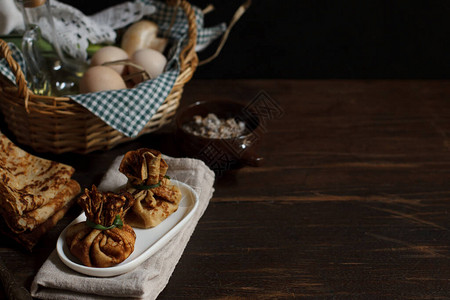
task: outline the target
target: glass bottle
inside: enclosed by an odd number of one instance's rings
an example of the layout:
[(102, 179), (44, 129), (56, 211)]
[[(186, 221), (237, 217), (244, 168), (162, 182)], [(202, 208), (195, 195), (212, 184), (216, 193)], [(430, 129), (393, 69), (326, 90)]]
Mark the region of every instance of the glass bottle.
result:
[(30, 25), (25, 28), (22, 40), (22, 52), (26, 66), (26, 77), (29, 87), (34, 94), (45, 95), (52, 95), (52, 89), (49, 70), (39, 47), (38, 47), (41, 36), (39, 27), (35, 25)]
[[(15, 0), (22, 11), (25, 25), (25, 30), (22, 42), (22, 50), (27, 67), (27, 80), (33, 92), (41, 95), (60, 96), (78, 93), (78, 83), (84, 71), (85, 67), (84, 63), (74, 61), (65, 55), (60, 46), (51, 10), (50, 0)], [(38, 25), (40, 21), (46, 22), (50, 31), (53, 41), (44, 42)]]

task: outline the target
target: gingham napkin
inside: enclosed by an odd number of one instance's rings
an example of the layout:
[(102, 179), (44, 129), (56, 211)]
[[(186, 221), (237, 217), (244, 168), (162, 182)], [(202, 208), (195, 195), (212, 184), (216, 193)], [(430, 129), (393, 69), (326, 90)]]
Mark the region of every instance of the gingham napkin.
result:
[[(174, 43), (169, 52), (167, 65), (164, 73), (154, 79), (145, 82), (132, 89), (127, 89), (86, 94), (68, 95), (73, 100), (85, 107), (113, 128), (129, 137), (136, 137), (162, 104), (170, 92), (180, 72), (179, 55), (187, 41), (188, 23), (183, 8), (165, 5), (164, 1), (138, 0), (145, 4), (155, 6), (157, 11), (147, 18), (157, 23), (162, 32), (168, 32), (168, 39)], [(221, 24), (208, 28), (204, 28), (204, 15), (200, 9), (193, 6), (195, 13), (198, 32), (197, 45), (201, 47), (208, 44), (222, 34), (226, 29), (226, 24)], [(3, 58), (0, 62), (0, 72), (15, 84), (15, 77)], [(14, 58), (23, 70), (26, 70), (20, 50), (11, 43), (9, 43)], [(175, 9), (176, 14), (175, 21), (169, 31)]]

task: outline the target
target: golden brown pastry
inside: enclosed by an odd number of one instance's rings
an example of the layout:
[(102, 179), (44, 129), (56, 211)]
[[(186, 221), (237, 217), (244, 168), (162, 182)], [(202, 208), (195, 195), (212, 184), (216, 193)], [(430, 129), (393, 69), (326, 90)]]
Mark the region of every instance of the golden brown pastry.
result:
[(126, 153), (119, 167), (119, 171), (126, 175), (128, 180), (126, 191), (133, 195), (135, 202), (133, 206), (127, 213), (125, 217), (126, 222), (134, 227), (141, 228), (148, 228), (153, 227), (159, 224), (170, 215), (177, 210), (182, 196), (181, 192), (178, 187), (172, 184), (170, 180), (166, 175), (168, 169), (168, 165), (162, 157), (160, 152), (152, 149), (143, 148), (135, 151), (131, 151)]
[(78, 198), (78, 203), (83, 209), (86, 215), (87, 221), (75, 224), (69, 227), (66, 233), (66, 241), (71, 253), (81, 261), (85, 265), (91, 267), (110, 267), (119, 264), (129, 257), (134, 250), (136, 235), (133, 229), (128, 225), (122, 222), (124, 214), (134, 204), (134, 199), (130, 194), (126, 193), (117, 194), (110, 192), (102, 193), (93, 185), (91, 190), (86, 189), (84, 194)]
[(0, 218), (0, 233), (11, 238), (23, 246), (31, 252), (34, 247), (44, 235), (58, 223), (60, 219), (62, 219), (72, 205), (74, 201), (70, 201), (67, 205), (62, 208), (55, 213), (43, 223), (34, 228), (32, 231), (26, 231), (19, 234), (15, 233), (9, 228), (4, 219)]
[(80, 193), (80, 184), (71, 178), (75, 170), (71, 166), (35, 156), (19, 148), (4, 135), (0, 131), (0, 214), (3, 219), (0, 226), (0, 230), (31, 250), (41, 237), (63, 217), (74, 201), (74, 198)]

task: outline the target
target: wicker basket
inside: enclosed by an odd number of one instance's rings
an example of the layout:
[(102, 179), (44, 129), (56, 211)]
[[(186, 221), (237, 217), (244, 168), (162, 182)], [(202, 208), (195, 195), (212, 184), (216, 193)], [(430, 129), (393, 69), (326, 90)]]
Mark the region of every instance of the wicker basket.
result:
[[(15, 136), (18, 142), (31, 147), (38, 152), (65, 153), (66, 152), (87, 153), (97, 150), (106, 150), (132, 139), (115, 130), (85, 108), (67, 97), (52, 97), (35, 95), (28, 89), (25, 77), (17, 62), (12, 58), (10, 50), (6, 42), (0, 39), (0, 53), (6, 60), (16, 77), (16, 86), (0, 74), (0, 107), (6, 123), (9, 129)], [(187, 44), (180, 54), (180, 73), (170, 93), (158, 110), (138, 136), (152, 132), (171, 122), (179, 105), (184, 85), (191, 79), (198, 64), (198, 58), (195, 50), (197, 31), (194, 12), (191, 6), (186, 0), (177, 1), (166, 1), (170, 5), (179, 5), (184, 11), (188, 20), (188, 40)]]

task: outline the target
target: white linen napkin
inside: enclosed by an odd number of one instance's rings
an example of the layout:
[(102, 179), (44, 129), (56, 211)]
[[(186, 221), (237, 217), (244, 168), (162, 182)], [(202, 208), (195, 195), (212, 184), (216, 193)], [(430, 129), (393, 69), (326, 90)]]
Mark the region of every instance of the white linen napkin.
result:
[[(214, 191), (213, 187), (215, 175), (202, 161), (188, 158), (174, 158), (164, 157), (169, 166), (168, 174), (171, 178), (185, 183), (191, 186), (199, 195), (199, 206), (195, 213), (184, 228), (167, 244), (140, 266), (128, 273), (114, 277), (104, 278), (86, 276), (66, 267), (60, 260), (55, 249), (44, 263), (34, 278), (31, 288), (32, 296), (41, 299), (108, 299), (115, 298), (138, 299), (155, 299), (165, 287), (189, 240), (200, 218), (206, 209)], [(116, 158), (102, 180), (99, 189), (110, 190), (123, 182), (123, 174), (117, 171), (123, 156)]]

